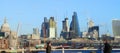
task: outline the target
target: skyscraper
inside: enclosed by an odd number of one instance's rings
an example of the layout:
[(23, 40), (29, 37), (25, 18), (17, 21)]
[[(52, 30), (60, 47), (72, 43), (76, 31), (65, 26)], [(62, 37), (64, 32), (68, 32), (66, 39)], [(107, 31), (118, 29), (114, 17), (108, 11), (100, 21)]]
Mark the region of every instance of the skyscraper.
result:
[(112, 20), (112, 25), (113, 33), (115, 38), (120, 38), (120, 20), (116, 19)]
[(48, 31), (49, 33), (49, 23), (47, 18), (45, 17), (44, 16), (44, 21), (41, 26), (41, 37), (48, 38), (49, 36)]
[(42, 24), (41, 33), (41, 37), (48, 38), (56, 38), (57, 34), (56, 25), (56, 21), (55, 23), (54, 17), (50, 17), (49, 22), (45, 16), (44, 21)]
[(72, 20), (70, 26), (70, 38), (82, 37), (82, 34), (81, 36), (80, 31), (79, 24), (77, 14), (78, 13), (74, 12), (72, 18)]
[(64, 18), (66, 19), (62, 21), (63, 26), (62, 29), (63, 27), (62, 31), (69, 32), (69, 29), (68, 18)]
[(60, 36), (61, 36), (65, 39), (69, 38), (69, 29), (68, 18), (64, 18), (66, 19), (62, 21), (62, 30)]
[(49, 22), (49, 38), (56, 38), (56, 23), (54, 19), (54, 17), (50, 17)]

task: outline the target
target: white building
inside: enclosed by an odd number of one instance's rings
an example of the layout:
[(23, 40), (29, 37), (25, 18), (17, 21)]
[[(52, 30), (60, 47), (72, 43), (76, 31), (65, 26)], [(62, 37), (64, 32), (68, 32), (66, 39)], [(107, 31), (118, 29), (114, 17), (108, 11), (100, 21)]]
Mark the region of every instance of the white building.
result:
[(55, 28), (49, 28), (49, 36), (50, 34), (49, 38), (55, 38)]
[(54, 19), (54, 17), (50, 17), (49, 22), (49, 38), (56, 38), (56, 23)]

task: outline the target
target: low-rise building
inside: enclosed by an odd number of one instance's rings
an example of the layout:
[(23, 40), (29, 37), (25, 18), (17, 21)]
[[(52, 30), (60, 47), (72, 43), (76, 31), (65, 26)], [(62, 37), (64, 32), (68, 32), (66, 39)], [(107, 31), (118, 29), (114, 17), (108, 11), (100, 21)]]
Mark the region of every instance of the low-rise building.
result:
[(8, 49), (8, 40), (6, 39), (0, 39), (0, 49)]

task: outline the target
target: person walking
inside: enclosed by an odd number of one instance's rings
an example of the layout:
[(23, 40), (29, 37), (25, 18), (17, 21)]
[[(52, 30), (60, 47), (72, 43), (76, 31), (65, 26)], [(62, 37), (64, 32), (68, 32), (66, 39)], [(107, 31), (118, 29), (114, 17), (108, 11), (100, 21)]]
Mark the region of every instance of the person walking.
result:
[(46, 49), (46, 53), (51, 53), (51, 42), (48, 42), (47, 45)]
[(111, 53), (112, 52), (112, 48), (110, 44), (109, 45), (108, 40), (105, 40), (104, 43), (104, 51), (102, 52), (107, 53)]

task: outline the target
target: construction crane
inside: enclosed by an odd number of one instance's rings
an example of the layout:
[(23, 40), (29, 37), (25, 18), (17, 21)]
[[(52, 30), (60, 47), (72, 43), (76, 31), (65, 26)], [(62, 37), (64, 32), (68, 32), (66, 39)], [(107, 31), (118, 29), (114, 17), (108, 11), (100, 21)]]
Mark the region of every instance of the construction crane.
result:
[(17, 38), (16, 36), (17, 40), (16, 38), (17, 45), (15, 46), (19, 47), (18, 44), (18, 37), (19, 31), (20, 23), (18, 23), (17, 30)]
[(19, 32), (20, 23), (18, 23), (17, 30), (17, 37)]

